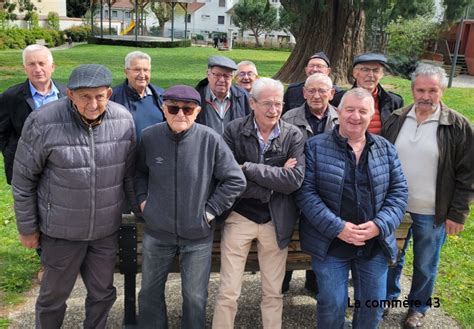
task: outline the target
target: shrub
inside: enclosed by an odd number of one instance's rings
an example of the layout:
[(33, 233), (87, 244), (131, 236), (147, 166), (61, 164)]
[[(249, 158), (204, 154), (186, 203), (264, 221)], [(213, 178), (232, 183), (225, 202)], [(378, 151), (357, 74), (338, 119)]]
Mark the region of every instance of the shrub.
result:
[(64, 30), (64, 31), (69, 39), (70, 38), (75, 42), (82, 42), (87, 41), (88, 37), (91, 35), (91, 31), (90, 27), (86, 26), (74, 26), (72, 27)]
[(31, 13), (28, 20), (29, 21), (29, 25), (31, 29), (38, 28), (39, 28), (39, 16), (37, 12), (31, 12)]
[(59, 21), (59, 16), (57, 12), (48, 12), (47, 19), (47, 26), (51, 29), (57, 31), (59, 31), (60, 26)]
[(11, 28), (0, 30), (0, 49), (22, 49), (28, 45), (36, 43), (36, 40), (40, 39), (44, 39), (46, 44), (51, 47), (59, 45), (65, 42), (64, 41), (59, 32), (53, 30), (41, 28), (36, 28), (29, 30), (14, 27)]
[(386, 31), (389, 36), (387, 51), (389, 55), (397, 59), (418, 59), (431, 40), (435, 39), (438, 33), (439, 26), (428, 16), (418, 16), (412, 19), (403, 19), (399, 17), (396, 21), (389, 23)]

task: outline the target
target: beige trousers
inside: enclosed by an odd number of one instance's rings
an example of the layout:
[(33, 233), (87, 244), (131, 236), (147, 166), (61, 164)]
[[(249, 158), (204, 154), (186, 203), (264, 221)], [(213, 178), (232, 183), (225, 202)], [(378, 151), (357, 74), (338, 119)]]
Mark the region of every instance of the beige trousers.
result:
[(283, 296), (281, 289), (285, 271), (288, 248), (280, 250), (277, 244), (274, 225), (272, 221), (264, 224), (256, 224), (238, 213), (232, 212), (225, 222), (222, 230), (221, 245), (220, 285), (213, 316), (213, 328), (233, 328), (238, 305), (237, 301), (241, 293), (242, 279), (248, 254), (253, 240), (257, 240), (257, 251), (262, 283), (262, 294), (261, 309), (263, 328), (276, 329), (281, 328), (282, 322)]

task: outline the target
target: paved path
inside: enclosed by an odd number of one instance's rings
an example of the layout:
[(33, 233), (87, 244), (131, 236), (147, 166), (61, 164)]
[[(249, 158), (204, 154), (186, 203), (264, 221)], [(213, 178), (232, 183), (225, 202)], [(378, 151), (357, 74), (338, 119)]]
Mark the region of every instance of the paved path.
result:
[[(310, 296), (304, 288), (304, 271), (295, 271), (289, 292), (284, 299), (283, 328), (315, 328), (315, 314), (316, 304), (315, 299)], [(235, 328), (262, 328), (259, 306), (261, 296), (259, 283), (260, 278), (259, 273), (255, 274), (244, 274), (244, 279)], [(81, 280), (79, 279), (68, 303), (68, 308), (63, 328), (70, 329), (81, 328), (84, 315), (83, 309), (85, 290)], [(166, 294), (169, 318), (171, 328), (179, 328), (181, 305), (180, 278), (179, 274), (171, 274), (168, 281)], [(10, 328), (21, 329), (34, 328), (34, 303), (40, 287), (36, 286), (28, 294), (27, 302), (9, 314), (12, 324)], [(123, 283), (122, 276), (117, 273), (115, 282), (119, 296), (110, 314), (107, 328), (121, 328), (123, 313)], [(433, 309), (427, 317), (425, 328), (462, 328), (440, 309)], [(212, 273), (209, 289), (209, 300), (207, 314), (207, 327), (211, 328), (212, 312), (218, 287), (219, 275)], [(381, 327), (382, 329), (395, 328), (400, 328), (405, 314), (405, 309), (394, 309), (384, 321)], [(403, 285), (403, 294), (406, 294), (409, 281), (405, 276), (402, 281)]]

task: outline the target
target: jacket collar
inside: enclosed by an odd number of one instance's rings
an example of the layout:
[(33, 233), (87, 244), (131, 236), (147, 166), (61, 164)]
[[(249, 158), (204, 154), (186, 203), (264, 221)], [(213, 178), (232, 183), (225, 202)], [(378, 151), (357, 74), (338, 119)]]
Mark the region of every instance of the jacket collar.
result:
[[(441, 101), (440, 103), (440, 107), (441, 111), (439, 121), (439, 125), (453, 125), (454, 123), (454, 118), (450, 112), (453, 110), (448, 107)], [(411, 104), (403, 108), (395, 110), (392, 115), (394, 115), (405, 118), (414, 105), (414, 103)]]
[(192, 134), (197, 128), (197, 124), (195, 121), (192, 126), (189, 129), (177, 134), (172, 131), (167, 123), (163, 123), (166, 124), (166, 135), (172, 140), (178, 142), (184, 139)]

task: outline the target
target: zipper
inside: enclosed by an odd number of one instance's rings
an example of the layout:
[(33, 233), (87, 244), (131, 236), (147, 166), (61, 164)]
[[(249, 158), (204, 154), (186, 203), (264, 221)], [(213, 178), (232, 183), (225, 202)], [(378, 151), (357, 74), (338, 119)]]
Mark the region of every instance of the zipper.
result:
[(175, 153), (174, 178), (174, 186), (175, 184), (174, 193), (174, 199), (175, 205), (174, 203), (175, 213), (175, 227), (176, 241), (177, 245), (179, 241), (178, 234), (178, 201), (177, 203), (178, 194), (177, 189), (178, 191), (178, 182), (177, 180), (178, 170), (177, 166), (178, 162), (178, 151), (179, 141), (176, 141)]
[(89, 142), (90, 153), (90, 182), (91, 190), (90, 188), (91, 193), (90, 206), (90, 220), (88, 236), (88, 240), (91, 240), (94, 232), (95, 220), (95, 211), (96, 181), (96, 176), (95, 153), (95, 143), (92, 126), (90, 124), (88, 129), (89, 135), (90, 144)]

